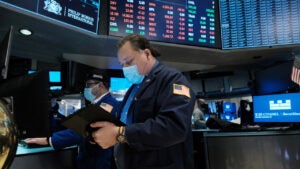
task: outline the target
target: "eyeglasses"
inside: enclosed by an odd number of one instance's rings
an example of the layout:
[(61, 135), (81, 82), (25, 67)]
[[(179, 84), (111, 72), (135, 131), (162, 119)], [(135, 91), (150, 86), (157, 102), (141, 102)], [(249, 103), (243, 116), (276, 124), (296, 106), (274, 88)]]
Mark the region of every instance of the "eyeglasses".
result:
[(98, 84), (98, 82), (86, 82), (85, 86), (88, 87), (90, 87), (96, 84)]

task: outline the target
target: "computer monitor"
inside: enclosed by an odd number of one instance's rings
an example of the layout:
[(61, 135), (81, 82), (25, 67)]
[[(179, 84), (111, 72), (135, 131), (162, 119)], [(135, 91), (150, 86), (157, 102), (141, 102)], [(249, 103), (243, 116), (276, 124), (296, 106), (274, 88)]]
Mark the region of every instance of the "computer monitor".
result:
[(54, 92), (55, 91), (61, 91), (62, 89), (61, 71), (59, 70), (50, 70), (48, 71), (49, 73), (49, 89)]
[(236, 104), (232, 102), (228, 102), (224, 101), (222, 104), (222, 113), (220, 113), (220, 119), (231, 122), (233, 120), (237, 119), (238, 117), (236, 111)]
[(300, 93), (284, 93), (282, 94), (265, 95), (259, 96), (253, 96), (253, 100), (254, 122), (256, 123), (299, 123), (300, 121), (300, 106), (299, 102), (300, 98)]
[(223, 102), (222, 106), (223, 110), (223, 113), (229, 114), (234, 113), (236, 113), (236, 104), (231, 102)]
[(111, 77), (110, 80), (110, 91), (113, 96), (119, 101), (122, 101), (127, 91), (130, 87), (133, 84), (126, 79), (127, 78), (117, 77)]
[(220, 119), (227, 121), (229, 121), (229, 122), (235, 119), (237, 119), (237, 114), (222, 113), (220, 115)]
[[(61, 83), (61, 71), (59, 70), (50, 70), (48, 71), (49, 75), (49, 83)], [(36, 72), (36, 70), (28, 70), (28, 74), (32, 74)]]
[[(62, 84), (61, 75), (61, 71), (59, 70), (48, 70), (49, 76), (49, 89), (52, 91), (58, 91), (62, 90)], [(27, 74), (32, 74), (36, 72), (36, 70), (28, 70)]]
[(61, 71), (57, 70), (49, 70), (49, 82), (52, 83), (61, 83)]
[(39, 71), (33, 74), (28, 74), (18, 77), (6, 80), (6, 81), (0, 84), (0, 95), (3, 97), (12, 97), (12, 102), (13, 116), (17, 126), (19, 134), (20, 139), (31, 137), (46, 137), (51, 135), (49, 114), (50, 106), (50, 100), (48, 99), (49, 89), (49, 82), (48, 84), (49, 76), (48, 71)]
[(216, 102), (214, 101), (212, 101), (208, 103), (209, 113), (217, 113), (217, 109)]

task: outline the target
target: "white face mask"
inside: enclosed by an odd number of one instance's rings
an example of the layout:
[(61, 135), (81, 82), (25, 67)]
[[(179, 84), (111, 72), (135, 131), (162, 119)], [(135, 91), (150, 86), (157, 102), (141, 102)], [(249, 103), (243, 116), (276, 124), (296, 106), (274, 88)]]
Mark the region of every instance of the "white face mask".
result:
[(144, 77), (144, 75), (141, 75), (138, 70), (137, 65), (132, 65), (134, 66), (124, 67), (123, 68), (123, 73), (124, 75), (128, 80), (129, 81), (134, 84), (139, 84), (143, 81)]
[(92, 94), (92, 89), (94, 88), (84, 88), (84, 96), (88, 101), (92, 102), (96, 97), (96, 96)]

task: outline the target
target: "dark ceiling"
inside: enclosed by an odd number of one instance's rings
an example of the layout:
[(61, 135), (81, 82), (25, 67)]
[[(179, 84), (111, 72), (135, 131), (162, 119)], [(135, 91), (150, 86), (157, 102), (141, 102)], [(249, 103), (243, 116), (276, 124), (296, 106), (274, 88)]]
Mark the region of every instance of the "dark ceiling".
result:
[[(5, 6), (0, 4), (0, 38), (1, 40), (11, 25), (14, 27), (14, 37), (13, 42), (12, 55), (18, 57), (31, 58), (40, 61), (58, 64), (63, 60), (72, 60), (99, 68), (108, 69), (108, 68), (115, 69), (121, 68), (116, 59), (116, 51), (115, 44), (119, 38), (101, 35), (97, 35), (58, 23), (54, 21), (25, 12), (21, 12), (14, 8)], [(258, 69), (289, 60), (299, 53), (300, 49), (299, 45), (280, 46), (274, 47), (269, 47), (250, 49), (228, 50), (223, 50), (173, 44), (153, 42), (156, 48), (160, 51), (162, 55), (160, 59), (167, 64), (175, 67), (183, 71), (200, 71), (205, 72), (229, 70), (237, 70), (242, 69), (246, 70), (253, 69)], [(17, 30), (24, 27), (30, 29), (34, 32), (32, 36), (22, 36)]]

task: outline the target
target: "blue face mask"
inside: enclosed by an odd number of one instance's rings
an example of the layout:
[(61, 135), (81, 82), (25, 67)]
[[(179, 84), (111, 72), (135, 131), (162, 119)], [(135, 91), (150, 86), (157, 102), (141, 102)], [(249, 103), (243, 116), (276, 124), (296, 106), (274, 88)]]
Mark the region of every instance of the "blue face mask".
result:
[(84, 96), (88, 101), (92, 102), (95, 98), (96, 96), (92, 94), (92, 88), (84, 88)]
[(136, 65), (132, 65), (134, 66), (124, 67), (123, 68), (123, 73), (125, 77), (126, 77), (128, 81), (134, 84), (139, 84), (143, 81), (144, 77), (144, 75), (141, 75), (138, 71), (138, 69)]

